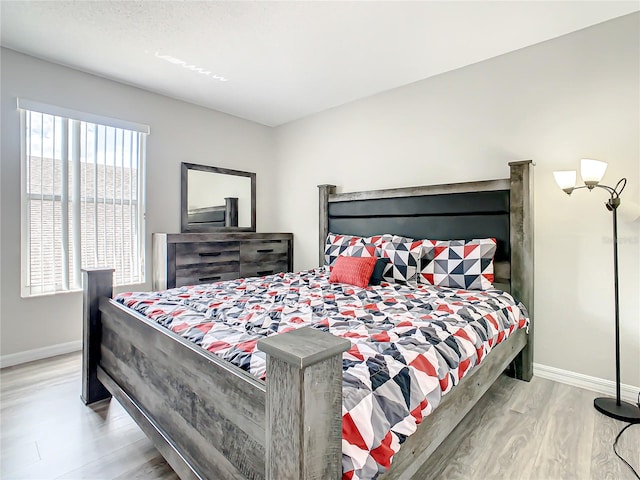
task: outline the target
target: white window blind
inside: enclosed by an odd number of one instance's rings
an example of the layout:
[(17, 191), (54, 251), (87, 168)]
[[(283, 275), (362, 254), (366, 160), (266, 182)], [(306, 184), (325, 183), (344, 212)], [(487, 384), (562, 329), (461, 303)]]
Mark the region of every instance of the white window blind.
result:
[(115, 269), (114, 285), (144, 283), (144, 174), (146, 137), (149, 132), (148, 127), (20, 99), (22, 181), (22, 296), (29, 296), (81, 289), (81, 268), (96, 267), (111, 267)]

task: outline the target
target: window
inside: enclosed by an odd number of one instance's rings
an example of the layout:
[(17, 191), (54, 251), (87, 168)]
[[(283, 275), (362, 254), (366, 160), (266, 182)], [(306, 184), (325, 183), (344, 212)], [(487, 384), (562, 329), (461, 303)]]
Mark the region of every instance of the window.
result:
[(21, 124), (22, 216), (22, 296), (28, 296), (76, 290), (82, 287), (81, 268), (98, 267), (115, 268), (114, 285), (144, 283), (144, 176), (146, 137), (149, 127), (20, 99), (18, 103)]

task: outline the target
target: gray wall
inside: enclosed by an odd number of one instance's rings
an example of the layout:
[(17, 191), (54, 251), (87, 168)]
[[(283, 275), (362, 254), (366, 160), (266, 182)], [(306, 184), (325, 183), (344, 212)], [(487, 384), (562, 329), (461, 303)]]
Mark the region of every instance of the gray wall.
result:
[(248, 121), (33, 58), (5, 49), (1, 49), (1, 118), (2, 122), (1, 203), (1, 275), (0, 320), (2, 356), (62, 344), (79, 343), (81, 331), (81, 293), (71, 293), (20, 299), (20, 183), (19, 116), (16, 106), (16, 97), (23, 97), (73, 109), (150, 125), (151, 133), (147, 142), (146, 284), (132, 288), (149, 290), (151, 283), (151, 232), (178, 232), (180, 227), (180, 162), (190, 162), (256, 172), (258, 180), (257, 195), (257, 228), (266, 232), (272, 224), (273, 197), (267, 187), (273, 180), (274, 141), (272, 129)]
[[(333, 109), (276, 129), (277, 141), (279, 195), (277, 200), (278, 230), (294, 231), (296, 270), (316, 266), (317, 184), (334, 183), (341, 192), (508, 177), (508, 161), (527, 159), (535, 160), (536, 363), (606, 379), (614, 380), (613, 276), (612, 271), (611, 216), (604, 207), (605, 193), (579, 191), (569, 198), (556, 187), (551, 171), (579, 168), (579, 158), (595, 158), (610, 162), (605, 182), (612, 185), (623, 175), (630, 180), (623, 197), (639, 203), (640, 181), (639, 14), (634, 14), (531, 47)], [(639, 223), (620, 223), (620, 233), (623, 383), (640, 386)]]

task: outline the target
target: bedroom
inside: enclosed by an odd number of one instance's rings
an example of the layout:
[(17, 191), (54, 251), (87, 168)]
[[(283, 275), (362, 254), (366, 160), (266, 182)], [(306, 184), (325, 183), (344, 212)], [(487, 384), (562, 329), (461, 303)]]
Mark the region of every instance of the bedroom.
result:
[[(1, 314), (3, 366), (80, 349), (82, 297), (79, 293), (27, 298), (20, 298), (19, 138), (15, 97), (23, 97), (75, 109), (150, 125), (146, 179), (147, 283), (140, 289), (150, 289), (151, 233), (180, 231), (180, 162), (196, 162), (257, 173), (257, 232), (294, 232), (294, 270), (309, 268), (317, 264), (317, 186), (321, 183), (334, 183), (344, 192), (508, 177), (508, 161), (531, 159), (535, 160), (536, 344), (534, 372), (539, 376), (612, 394), (613, 388), (614, 337), (611, 316), (613, 301), (610, 222), (601, 196), (585, 194), (568, 198), (556, 187), (551, 171), (575, 168), (580, 158), (591, 157), (610, 162), (604, 183), (611, 184), (623, 176), (630, 180), (622, 198), (639, 203), (638, 12), (623, 17), (625, 11), (609, 16), (612, 20), (563, 36), (308, 116), (273, 128), (41, 60), (2, 48), (2, 283)], [(632, 402), (640, 384), (639, 264), (638, 223), (619, 222), (621, 270), (620, 283), (624, 395)]]

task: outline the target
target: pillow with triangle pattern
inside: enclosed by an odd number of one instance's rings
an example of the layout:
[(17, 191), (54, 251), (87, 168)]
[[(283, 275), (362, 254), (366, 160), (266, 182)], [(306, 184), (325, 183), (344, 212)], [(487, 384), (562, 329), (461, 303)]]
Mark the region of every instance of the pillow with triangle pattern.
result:
[(423, 253), (421, 257), (421, 270), (419, 276), (419, 282), (438, 286), (470, 290), (485, 290), (493, 288), (494, 276), (494, 268), (493, 261), (496, 251), (497, 245), (495, 237), (468, 241), (460, 240), (437, 241), (429, 240), (423, 240)]
[(382, 248), (383, 257), (391, 259), (383, 271), (383, 280), (391, 283), (408, 284), (416, 284), (418, 281), (417, 277), (419, 268), (419, 264), (422, 251), (422, 241), (413, 241), (411, 242), (389, 242), (384, 244)]
[(345, 250), (349, 247), (362, 242), (362, 238), (357, 236), (329, 233), (325, 242), (324, 261), (324, 265), (331, 270), (335, 262), (340, 255), (344, 255)]

